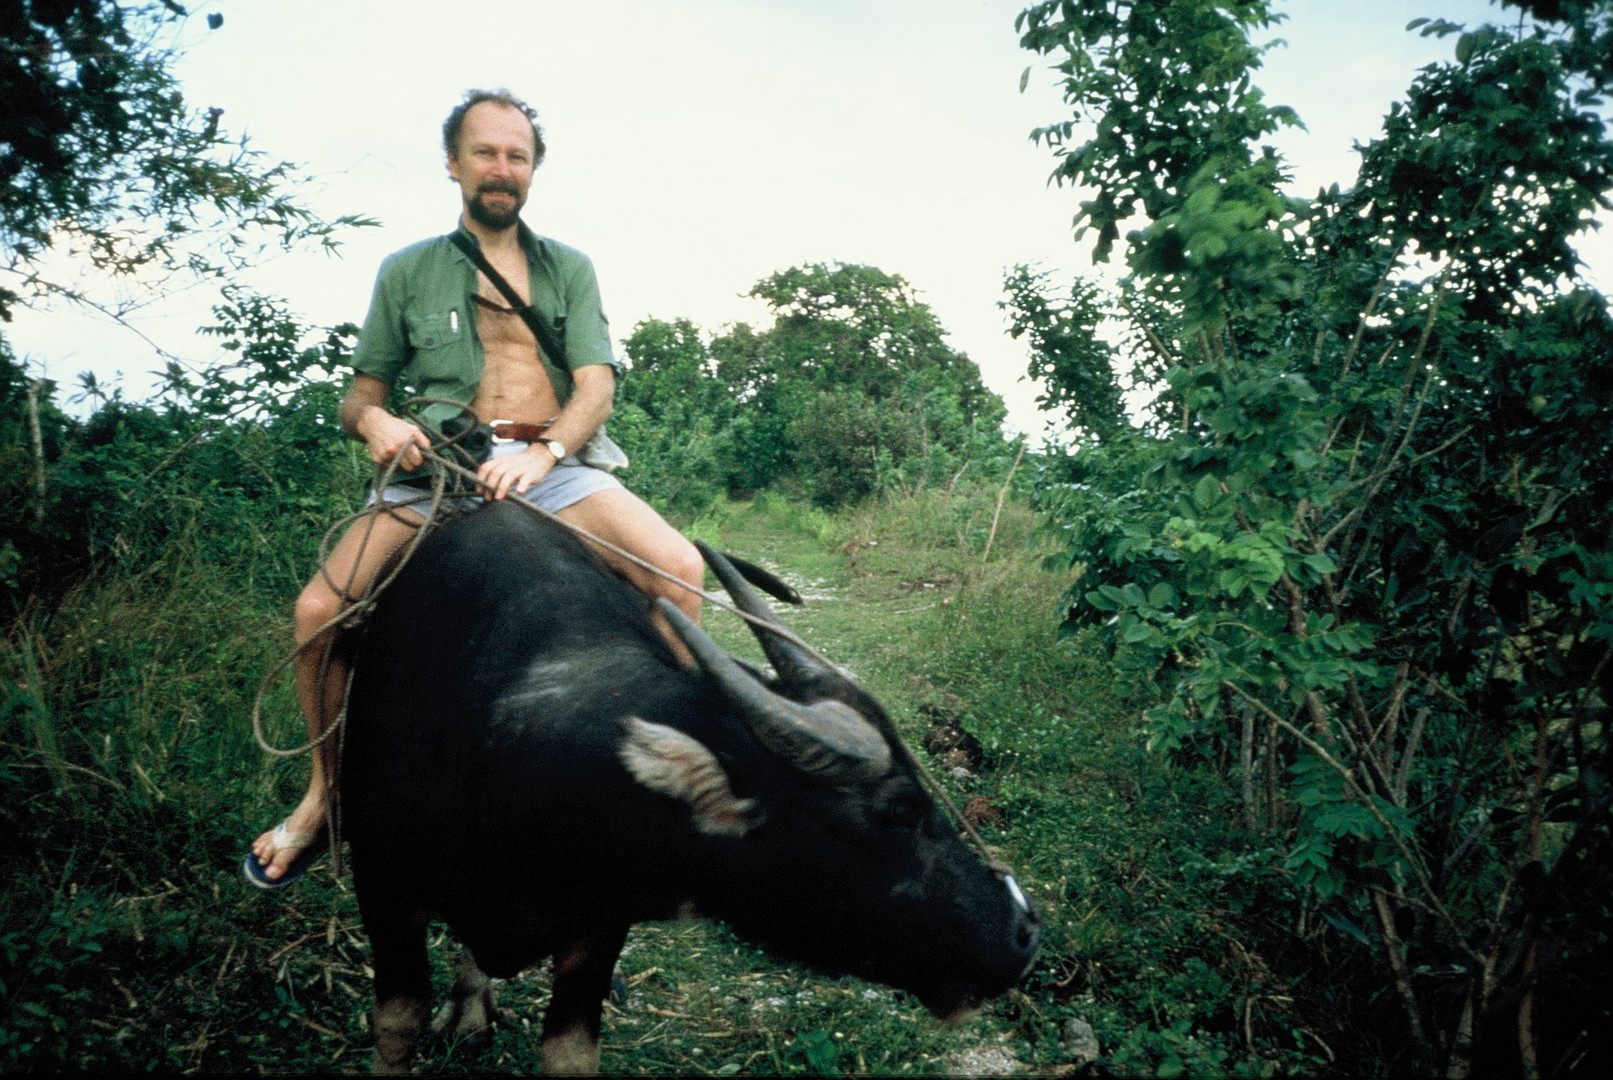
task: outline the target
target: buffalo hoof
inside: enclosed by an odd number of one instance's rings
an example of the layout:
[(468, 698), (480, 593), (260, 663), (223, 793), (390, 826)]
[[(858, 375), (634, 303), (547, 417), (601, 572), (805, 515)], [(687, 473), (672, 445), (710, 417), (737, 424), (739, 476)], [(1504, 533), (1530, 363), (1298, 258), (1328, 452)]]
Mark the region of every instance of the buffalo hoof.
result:
[(424, 1028), (429, 1009), (425, 1002), (417, 999), (395, 998), (378, 1004), (375, 1010), (375, 1048), (372, 1056), (371, 1071), (378, 1074), (396, 1074), (408, 1072), (413, 1050)]
[(541, 1045), (540, 1052), (543, 1075), (598, 1075), (600, 1056), (597, 1038), (580, 1025), (567, 1030), (546, 1035)]
[(448, 1000), (433, 1019), (431, 1029), (433, 1035), (447, 1041), (455, 1042), (474, 1050), (484, 1049), (491, 1043), (491, 1026), (499, 1017), (500, 1011), (497, 1006), (491, 979), (479, 968), (470, 950), (462, 951), (460, 967)]

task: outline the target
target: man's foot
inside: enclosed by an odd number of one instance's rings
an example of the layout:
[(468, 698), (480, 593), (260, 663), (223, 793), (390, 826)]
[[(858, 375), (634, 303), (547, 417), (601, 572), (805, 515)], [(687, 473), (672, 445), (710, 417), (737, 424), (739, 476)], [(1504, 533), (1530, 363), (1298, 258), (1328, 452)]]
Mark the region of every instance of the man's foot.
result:
[(261, 889), (272, 890), (284, 887), (303, 875), (312, 864), (325, 853), (328, 846), (327, 833), (323, 823), (312, 830), (292, 830), (290, 818), (273, 829), (260, 836), (242, 864), (243, 875), (249, 883)]

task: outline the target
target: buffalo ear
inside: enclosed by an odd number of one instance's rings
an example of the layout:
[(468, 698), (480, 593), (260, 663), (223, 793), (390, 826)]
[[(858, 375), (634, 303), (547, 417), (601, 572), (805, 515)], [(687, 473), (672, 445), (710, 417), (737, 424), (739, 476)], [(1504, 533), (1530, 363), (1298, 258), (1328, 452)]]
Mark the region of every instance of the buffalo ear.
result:
[(726, 774), (714, 755), (695, 738), (669, 727), (633, 717), (624, 722), (626, 734), (617, 752), (626, 768), (637, 781), (655, 792), (685, 802), (691, 809), (693, 826), (700, 832), (715, 836), (742, 837), (762, 820), (755, 800), (735, 797)]

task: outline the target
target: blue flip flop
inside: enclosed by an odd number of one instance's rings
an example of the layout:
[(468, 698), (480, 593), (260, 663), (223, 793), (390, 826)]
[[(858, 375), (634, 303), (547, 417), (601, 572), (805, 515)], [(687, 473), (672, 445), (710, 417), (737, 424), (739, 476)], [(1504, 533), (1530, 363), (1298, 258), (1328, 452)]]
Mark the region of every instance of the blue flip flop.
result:
[(300, 852), (281, 877), (273, 880), (266, 875), (267, 866), (259, 862), (255, 854), (249, 852), (242, 864), (243, 877), (249, 884), (266, 891), (278, 890), (299, 879), (329, 849), (327, 829), (323, 825), (312, 834), (296, 834), (287, 829), (286, 822), (282, 822), (275, 830), (274, 839), (276, 850), (286, 847), (301, 847)]

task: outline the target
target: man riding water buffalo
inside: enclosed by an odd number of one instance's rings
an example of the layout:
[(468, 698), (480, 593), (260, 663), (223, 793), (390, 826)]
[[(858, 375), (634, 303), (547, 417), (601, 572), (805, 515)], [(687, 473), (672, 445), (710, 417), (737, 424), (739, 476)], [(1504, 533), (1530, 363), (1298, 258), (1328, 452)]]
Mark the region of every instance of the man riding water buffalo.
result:
[[(339, 413), (346, 434), (367, 444), (373, 462), (398, 469), (397, 480), (370, 498), (392, 505), (419, 499), (430, 442), (425, 430), (385, 409), (389, 393), (400, 380), (424, 397), (467, 403), (478, 421), (492, 426), (496, 445), (476, 473), (479, 492), (488, 499), (522, 498), (665, 572), (668, 580), (609, 550), (598, 551), (605, 562), (651, 598), (664, 597), (697, 621), (701, 598), (676, 582), (701, 585), (704, 565), (696, 548), (600, 464), (601, 427), (611, 413), (617, 370), (593, 266), (584, 253), (531, 231), (519, 217), (546, 149), (534, 110), (508, 92), (476, 90), (451, 111), (442, 129), (448, 174), (460, 189), (461, 211), (455, 234), (419, 241), (384, 260), (352, 360), (356, 374)], [(343, 650), (322, 648), (340, 614), (359, 597), (424, 519), (416, 510), (400, 505), (365, 518), (346, 532), (295, 603), (296, 686), (311, 742), (318, 742), (339, 710), (347, 680)], [(284, 822), (256, 838), (242, 870), (259, 888), (280, 888), (299, 876), (322, 851), (336, 765), (334, 739), (315, 750), (308, 791)], [(532, 312), (515, 307), (473, 257), (476, 252)], [(422, 411), (425, 421), (439, 425), (459, 412), (452, 404), (433, 403)], [(690, 656), (657, 611), (656, 624), (685, 664)], [(528, 319), (534, 312), (548, 330), (554, 349), (543, 346)]]
[[(787, 630), (744, 582), (756, 572), (691, 544), (614, 478), (601, 426), (610, 413), (616, 372), (592, 266), (580, 252), (530, 232), (518, 217), (545, 146), (530, 109), (507, 93), (474, 91), (450, 115), (443, 129), (449, 174), (461, 189), (462, 213), (455, 233), (408, 247), (384, 261), (353, 360), (357, 372), (340, 417), (389, 478), (371, 501), (384, 504), (345, 534), (296, 604), (297, 687), (315, 752), (309, 791), (283, 824), (259, 836), (242, 867), (252, 884), (272, 890), (295, 880), (324, 848), (336, 768), (334, 741), (321, 741), (351, 684), (342, 771), (353, 886), (372, 953), (375, 996), (373, 1068), (406, 1072), (431, 1010), (428, 924), (443, 921), (464, 948), (441, 1030), (465, 1038), (483, 1033), (495, 1014), (491, 983), (552, 959), (541, 1047), (544, 1074), (599, 1072), (602, 1002), (631, 925), (648, 919), (715, 917), (783, 959), (904, 988), (938, 1016), (956, 1019), (1023, 978), (1038, 949), (1041, 916), (1008, 872), (963, 841), (881, 705)], [(368, 615), (364, 630), (336, 649), (327, 637), (419, 527), (433, 438), (384, 406), (400, 379), (429, 401), (422, 419), (440, 429), (468, 408), (495, 440), (474, 481), (487, 505), (435, 528), (409, 555)], [(730, 658), (696, 626), (706, 561), (750, 623), (775, 673)], [(518, 505), (523, 500), (592, 536), (579, 537)]]

